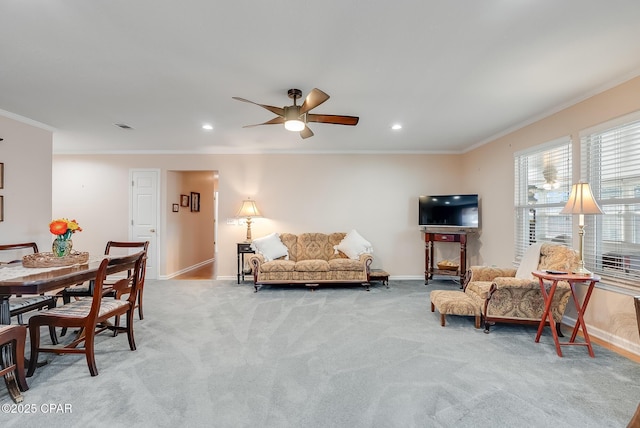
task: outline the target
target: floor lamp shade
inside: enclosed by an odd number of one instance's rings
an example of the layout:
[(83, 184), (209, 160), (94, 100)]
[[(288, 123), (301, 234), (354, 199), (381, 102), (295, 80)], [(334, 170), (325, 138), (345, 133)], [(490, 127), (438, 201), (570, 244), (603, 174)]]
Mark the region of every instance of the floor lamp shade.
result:
[(580, 275), (591, 276), (591, 272), (584, 267), (583, 249), (584, 243), (584, 215), (599, 215), (604, 213), (594, 198), (589, 183), (580, 182), (573, 185), (569, 198), (565, 206), (560, 212), (560, 214), (575, 214), (579, 215), (579, 267), (573, 272)]
[(254, 200), (246, 199), (245, 201), (244, 199), (240, 208), (236, 214), (236, 217), (241, 218), (246, 218), (247, 226), (247, 230), (246, 241), (250, 243), (252, 239), (251, 234), (251, 219), (256, 217), (260, 217), (262, 216)]

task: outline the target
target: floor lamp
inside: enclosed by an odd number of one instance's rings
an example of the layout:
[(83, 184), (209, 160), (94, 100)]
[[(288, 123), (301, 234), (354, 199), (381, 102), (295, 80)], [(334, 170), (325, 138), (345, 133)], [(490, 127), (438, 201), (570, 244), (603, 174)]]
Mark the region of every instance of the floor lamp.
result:
[(584, 256), (583, 252), (584, 242), (584, 215), (595, 215), (604, 214), (594, 198), (589, 183), (580, 182), (576, 184), (573, 184), (569, 199), (560, 214), (575, 214), (579, 215), (579, 261), (578, 268), (574, 270), (575, 274), (589, 277), (593, 274), (584, 267)]
[(242, 201), (242, 205), (235, 216), (241, 218), (246, 218), (247, 227), (246, 242), (248, 243), (252, 242), (251, 229), (251, 219), (257, 217), (261, 217), (259, 210), (256, 205), (255, 200), (247, 199)]

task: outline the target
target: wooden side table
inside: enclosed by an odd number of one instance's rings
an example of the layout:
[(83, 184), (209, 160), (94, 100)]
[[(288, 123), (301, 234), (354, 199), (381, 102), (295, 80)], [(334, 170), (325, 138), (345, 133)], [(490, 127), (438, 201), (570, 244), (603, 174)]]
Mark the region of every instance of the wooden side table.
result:
[(237, 271), (237, 280), (239, 285), (241, 281), (241, 278), (243, 282), (245, 277), (244, 268), (244, 258), (245, 254), (251, 254), (256, 252), (251, 248), (251, 243), (237, 243), (237, 264), (238, 262)]
[[(595, 285), (600, 279), (599, 275), (594, 275), (587, 277), (570, 273), (562, 274), (543, 271), (532, 271), (534, 277), (538, 278), (545, 304), (545, 309), (536, 335), (535, 342), (539, 342), (540, 337), (547, 320), (548, 320), (555, 344), (557, 354), (562, 358), (561, 346), (586, 346), (588, 350), (590, 357), (594, 357), (594, 354), (587, 328), (583, 318), (592, 292)], [(574, 327), (569, 341), (561, 343), (559, 340), (556, 328), (556, 324), (550, 311), (552, 300), (559, 281), (565, 281), (569, 283), (571, 291), (572, 299), (577, 310), (577, 321)], [(575, 284), (587, 284), (587, 292), (581, 304), (575, 292)], [(576, 342), (575, 339), (580, 328), (584, 338), (584, 342)], [(548, 294), (544, 284), (544, 280), (553, 281)]]

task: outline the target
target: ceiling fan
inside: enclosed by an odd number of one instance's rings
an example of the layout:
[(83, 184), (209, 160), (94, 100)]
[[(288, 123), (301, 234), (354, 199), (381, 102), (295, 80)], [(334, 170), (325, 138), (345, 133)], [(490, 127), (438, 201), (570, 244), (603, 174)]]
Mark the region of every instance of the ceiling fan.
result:
[(264, 123), (244, 126), (244, 128), (274, 124), (283, 124), (287, 130), (298, 132), (303, 139), (311, 137), (315, 134), (307, 127), (307, 123), (312, 122), (335, 124), (354, 126), (358, 123), (359, 118), (354, 116), (330, 115), (308, 113), (313, 109), (326, 101), (330, 98), (328, 94), (316, 88), (314, 88), (307, 96), (302, 105), (297, 105), (296, 101), (301, 97), (302, 93), (300, 89), (289, 89), (288, 94), (289, 98), (293, 99), (293, 105), (289, 106), (279, 107), (261, 104), (239, 97), (231, 97), (236, 100), (253, 104), (260, 106), (268, 110), (278, 116)]

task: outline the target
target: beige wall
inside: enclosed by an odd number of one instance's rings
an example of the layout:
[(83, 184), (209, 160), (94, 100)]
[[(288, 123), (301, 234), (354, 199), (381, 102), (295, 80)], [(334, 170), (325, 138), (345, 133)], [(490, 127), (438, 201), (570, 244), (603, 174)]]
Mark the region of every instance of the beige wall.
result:
[[(514, 153), (568, 135), (573, 136), (574, 148), (574, 181), (579, 181), (579, 135), (580, 131), (624, 115), (640, 110), (640, 76), (616, 87), (592, 97), (480, 147), (461, 156), (461, 162), (465, 171), (465, 180), (477, 186), (483, 199), (483, 215), (480, 257), (482, 263), (509, 266), (513, 261), (514, 223), (513, 209), (514, 175)], [(585, 318), (591, 334), (640, 354), (640, 341), (631, 296), (601, 289), (597, 289), (593, 294)], [(575, 317), (575, 311), (568, 310), (568, 318)], [(575, 243), (577, 249), (577, 233), (574, 233)]]
[[(187, 171), (213, 171), (218, 172), (219, 216), (216, 267), (218, 278), (236, 278), (236, 243), (245, 240), (246, 225), (227, 225), (227, 219), (233, 219), (243, 199), (250, 197), (256, 200), (265, 218), (254, 219), (252, 229), (254, 238), (276, 231), (298, 233), (310, 231), (324, 232), (357, 230), (374, 244), (375, 258), (374, 267), (382, 267), (398, 278), (421, 278), (424, 271), (424, 245), (417, 224), (417, 197), (421, 194), (461, 191), (461, 179), (457, 167), (457, 155), (260, 155), (55, 155), (54, 160), (54, 209), (65, 209), (86, 224), (81, 245), (89, 251), (101, 251), (107, 239), (125, 239), (128, 235), (128, 171), (132, 168), (160, 168), (163, 187), (161, 206), (166, 207), (164, 225), (160, 232), (160, 240), (167, 240), (160, 250), (160, 277), (170, 277), (192, 265), (207, 260), (210, 256), (181, 261), (177, 251), (192, 252), (194, 244), (212, 248), (213, 236), (190, 222), (195, 218), (213, 223), (213, 210), (203, 211), (197, 216), (182, 210), (177, 214), (187, 222), (179, 226), (171, 207), (185, 191), (198, 191), (179, 179)], [(458, 247), (442, 248), (443, 258), (458, 258)], [(200, 193), (202, 207), (213, 206), (213, 196), (204, 191)], [(180, 239), (195, 232), (203, 239), (187, 244)], [(91, 190), (91, 194), (79, 193), (80, 183)]]
[(52, 219), (51, 198), (52, 144), (52, 133), (11, 118), (0, 115), (0, 138), (4, 139), (0, 144), (0, 163), (4, 163), (4, 188), (0, 190), (0, 194), (4, 200), (4, 221), (0, 223), (0, 243), (36, 242), (41, 251), (51, 251), (52, 236), (49, 231), (48, 226)]

